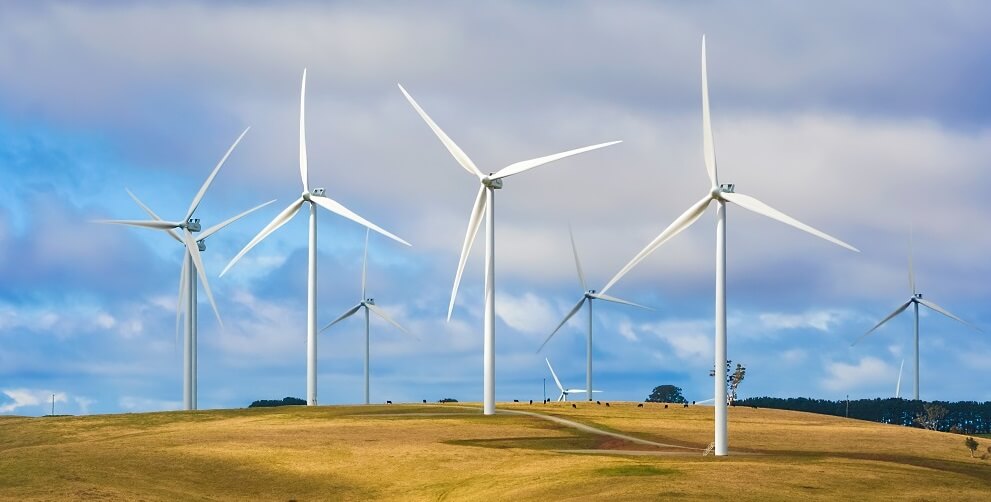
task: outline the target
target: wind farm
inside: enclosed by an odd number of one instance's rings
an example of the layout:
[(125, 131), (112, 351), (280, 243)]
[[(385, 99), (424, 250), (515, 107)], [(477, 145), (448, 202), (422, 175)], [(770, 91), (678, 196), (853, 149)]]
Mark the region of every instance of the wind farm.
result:
[(0, 26), (0, 500), (546, 500), (550, 499), (979, 500), (991, 489), (991, 392), (982, 379), (991, 356), (991, 234), (985, 229), (991, 210), (979, 193), (987, 185), (991, 114), (979, 91), (986, 86), (987, 6), (924, 4), (881, 4), (801, 6), (642, 3), (370, 4), (103, 2), (86, 6), (45, 0), (5, 6)]

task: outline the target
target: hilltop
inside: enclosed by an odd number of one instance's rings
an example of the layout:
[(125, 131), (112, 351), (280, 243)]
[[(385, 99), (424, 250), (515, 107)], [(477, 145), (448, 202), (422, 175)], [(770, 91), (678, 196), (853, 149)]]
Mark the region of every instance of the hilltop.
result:
[[(477, 405), (448, 404), (291, 407), (43, 418), (0, 417), (0, 499), (41, 499), (170, 500), (195, 498), (280, 500), (373, 499), (435, 500), (520, 500), (615, 497), (641, 499), (664, 497), (753, 499), (982, 499), (991, 487), (991, 463), (971, 456), (959, 435), (797, 412), (736, 407), (730, 409), (730, 458), (702, 457), (702, 451), (711, 440), (712, 408), (613, 403), (609, 406), (583, 403), (500, 404), (500, 410), (535, 412), (542, 416), (503, 413), (493, 417), (481, 416)], [(609, 435), (549, 420), (547, 415), (584, 424)]]

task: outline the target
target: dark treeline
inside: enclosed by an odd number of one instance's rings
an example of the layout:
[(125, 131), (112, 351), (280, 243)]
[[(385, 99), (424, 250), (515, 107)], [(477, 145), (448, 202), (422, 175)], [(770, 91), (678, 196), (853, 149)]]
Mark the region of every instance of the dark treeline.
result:
[(281, 400), (257, 400), (251, 403), (248, 407), (272, 407), (292, 405), (307, 405), (306, 401), (302, 399), (291, 397), (286, 397)]
[(980, 403), (971, 401), (953, 402), (934, 401), (930, 402), (908, 400), (897, 398), (832, 401), (823, 399), (758, 397), (738, 400), (733, 404), (740, 406), (748, 406), (808, 412), (838, 416), (847, 416), (847, 406), (849, 402), (849, 417), (863, 420), (908, 426), (921, 426), (916, 419), (926, 413), (926, 405), (943, 407), (947, 412), (935, 421), (935, 430), (956, 432), (967, 434), (991, 434), (991, 402)]

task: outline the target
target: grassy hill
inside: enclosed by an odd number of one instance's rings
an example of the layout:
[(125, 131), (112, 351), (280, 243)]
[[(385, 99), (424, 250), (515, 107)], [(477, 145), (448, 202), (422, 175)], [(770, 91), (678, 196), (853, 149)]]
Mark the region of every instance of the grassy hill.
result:
[[(534, 416), (510, 414), (485, 417), (476, 409), (454, 405), (413, 405), (298, 407), (43, 418), (0, 417), (0, 499), (178, 500), (183, 499), (280, 500), (391, 499), (414, 500), (534, 500), (591, 498), (654, 499), (659, 498), (771, 500), (817, 499), (982, 500), (991, 492), (991, 462), (970, 457), (962, 436), (796, 412), (743, 408), (730, 408), (730, 457), (701, 456), (712, 435), (712, 408), (664, 408), (658, 404), (614, 403), (609, 407), (585, 403), (554, 403), (546, 405), (502, 404), (499, 409), (538, 412), (669, 446), (656, 446), (582, 430)], [(991, 442), (982, 438), (983, 451)]]

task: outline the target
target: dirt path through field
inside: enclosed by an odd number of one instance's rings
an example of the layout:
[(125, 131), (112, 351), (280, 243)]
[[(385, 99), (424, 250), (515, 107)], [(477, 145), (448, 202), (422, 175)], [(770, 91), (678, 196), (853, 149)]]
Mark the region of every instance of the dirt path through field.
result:
[(497, 410), (497, 413), (526, 415), (547, 420), (586, 432), (594, 434), (607, 436), (637, 444), (665, 448), (673, 448), (700, 452), (704, 449), (655, 442), (619, 433), (599, 429), (592, 426), (555, 416), (531, 412), (516, 410), (504, 410)]

